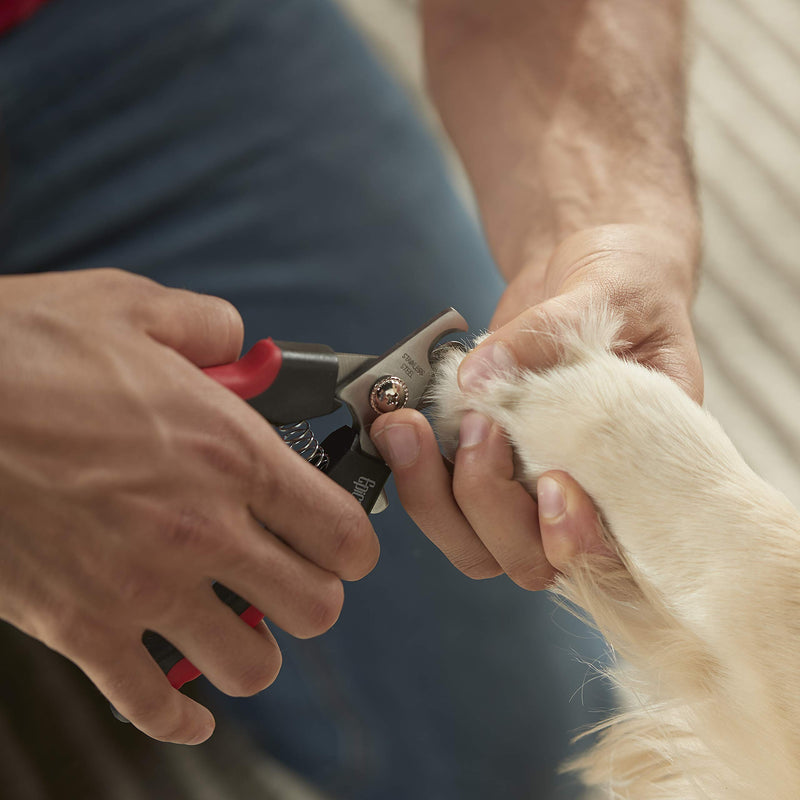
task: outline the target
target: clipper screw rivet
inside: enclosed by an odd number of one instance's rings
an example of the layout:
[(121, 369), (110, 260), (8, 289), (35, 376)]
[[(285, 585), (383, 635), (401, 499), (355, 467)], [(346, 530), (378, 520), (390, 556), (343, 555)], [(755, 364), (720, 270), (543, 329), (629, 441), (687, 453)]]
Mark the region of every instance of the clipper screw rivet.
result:
[(399, 378), (392, 376), (384, 376), (373, 385), (369, 398), (372, 409), (380, 414), (391, 412), (404, 407), (408, 400), (408, 389), (406, 384)]

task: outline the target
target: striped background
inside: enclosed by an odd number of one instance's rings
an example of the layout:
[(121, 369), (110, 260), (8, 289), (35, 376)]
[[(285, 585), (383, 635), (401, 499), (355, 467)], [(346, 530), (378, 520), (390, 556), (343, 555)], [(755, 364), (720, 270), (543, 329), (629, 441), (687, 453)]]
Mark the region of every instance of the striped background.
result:
[[(696, 154), (706, 229), (704, 274), (696, 308), (696, 328), (706, 372), (707, 406), (716, 414), (753, 467), (800, 506), (800, 132), (800, 3), (796, 0), (695, 0), (692, 49), (691, 137)], [(150, 800), (163, 797), (173, 800), (312, 800), (319, 796), (249, 746), (224, 724), (209, 744), (194, 748), (155, 744), (111, 719), (107, 706), (71, 665), (20, 634), (0, 624), (0, 796), (12, 800)], [(417, 29), (411, 0), (339, 0), (349, 8), (434, 124), (422, 92)]]
[(800, 505), (800, 3), (792, 0), (698, 0), (694, 3), (696, 28), (692, 80), (691, 130), (700, 182), (706, 234), (704, 272), (694, 318), (706, 374), (707, 406), (715, 413), (754, 469)]

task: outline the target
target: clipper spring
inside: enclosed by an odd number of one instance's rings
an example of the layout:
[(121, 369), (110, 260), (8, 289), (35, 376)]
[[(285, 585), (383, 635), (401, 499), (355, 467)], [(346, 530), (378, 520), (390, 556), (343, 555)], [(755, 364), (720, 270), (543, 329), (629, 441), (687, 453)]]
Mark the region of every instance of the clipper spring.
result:
[(289, 447), (314, 466), (323, 471), (327, 471), (330, 461), (328, 454), (318, 441), (311, 428), (310, 424), (307, 420), (276, 426), (276, 430)]

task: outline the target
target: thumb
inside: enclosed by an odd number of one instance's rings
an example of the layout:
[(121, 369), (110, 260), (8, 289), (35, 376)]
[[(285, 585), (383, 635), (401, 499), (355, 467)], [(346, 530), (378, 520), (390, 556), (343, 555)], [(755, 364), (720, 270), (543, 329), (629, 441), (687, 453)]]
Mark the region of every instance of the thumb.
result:
[(176, 351), (198, 366), (203, 367), (228, 363), (236, 360), (240, 354), (244, 333), (243, 321), (236, 308), (226, 300), (214, 296), (201, 294), (185, 290), (167, 289), (156, 299), (149, 315), (146, 331), (152, 338)]
[(549, 472), (540, 477), (537, 484), (537, 492), (541, 538), (546, 558), (553, 567), (561, 572), (568, 573), (570, 564), (575, 557), (581, 554), (595, 554), (614, 555), (605, 542), (603, 525), (590, 498), (570, 476), (563, 472)]
[(532, 370), (541, 370), (556, 365), (561, 353), (558, 333), (565, 328), (578, 325), (583, 298), (577, 291), (572, 294), (563, 294), (527, 309), (491, 334), (472, 352), (465, 357), (459, 369), (458, 379), (461, 389), (465, 391), (476, 390), (482, 382), (496, 374), (512, 372), (519, 367)]

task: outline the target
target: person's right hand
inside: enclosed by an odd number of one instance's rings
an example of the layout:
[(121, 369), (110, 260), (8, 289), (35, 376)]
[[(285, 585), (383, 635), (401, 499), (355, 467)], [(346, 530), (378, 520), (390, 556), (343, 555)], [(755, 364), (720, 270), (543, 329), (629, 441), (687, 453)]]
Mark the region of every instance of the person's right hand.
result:
[(251, 695), (272, 683), (280, 667), (280, 651), (264, 623), (253, 630), (216, 598), (211, 581), (218, 580), (261, 610), (274, 623), (298, 638), (320, 635), (337, 620), (343, 600), (342, 582), (363, 577), (376, 563), (379, 547), (372, 526), (355, 498), (292, 452), (258, 413), (198, 368), (236, 360), (244, 334), (238, 312), (224, 300), (159, 286), (149, 280), (114, 270), (0, 277), (0, 617), (73, 660), (124, 716), (147, 734), (161, 740), (191, 744), (206, 740), (215, 726), (211, 712), (172, 688), (141, 642), (144, 629), (155, 630), (181, 650), (220, 690), (231, 695)]

